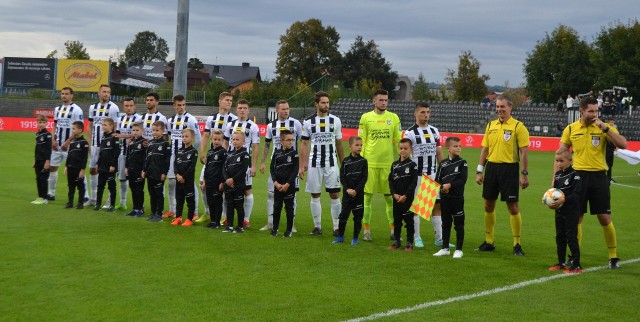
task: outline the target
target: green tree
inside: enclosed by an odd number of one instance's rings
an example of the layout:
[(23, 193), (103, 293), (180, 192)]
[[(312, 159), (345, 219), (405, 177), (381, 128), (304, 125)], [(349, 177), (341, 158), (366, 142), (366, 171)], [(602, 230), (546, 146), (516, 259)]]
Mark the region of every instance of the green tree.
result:
[(454, 97), (458, 100), (469, 101), (481, 101), (487, 92), (487, 88), (486, 83), (490, 78), (487, 74), (479, 75), (480, 63), (472, 54), (468, 49), (467, 51), (463, 51), (459, 57), (459, 62), (457, 70), (449, 69), (445, 78), (445, 81), (452, 86), (455, 91)]
[(45, 58), (49, 58), (49, 59), (53, 58), (57, 58), (58, 51), (56, 50), (54, 50), (50, 52)]
[(422, 72), (418, 74), (418, 78), (414, 84), (413, 87), (412, 94), (412, 98), (415, 100), (429, 100), (433, 99), (433, 95), (432, 95), (427, 82)]
[(188, 68), (196, 70), (199, 70), (204, 68), (204, 64), (197, 58), (190, 58), (188, 61)]
[(574, 95), (587, 92), (593, 87), (593, 68), (589, 58), (591, 50), (589, 46), (585, 41), (580, 39), (577, 31), (567, 26), (559, 25), (549, 36), (548, 32), (543, 40), (538, 41), (532, 52), (528, 53), (523, 69), (526, 80), (526, 88), (533, 102), (553, 103), (562, 95), (570, 94)]
[(338, 43), (340, 36), (334, 27), (330, 26), (325, 28), (320, 20), (314, 18), (303, 22), (297, 21), (292, 24), (285, 34), (280, 36), (280, 46), (276, 63), (276, 72), (278, 80), (286, 82), (298, 81), (303, 83), (312, 82), (326, 74), (335, 65), (339, 63), (341, 56), (338, 50)]
[(595, 85), (598, 89), (610, 88), (613, 86), (623, 86), (628, 88), (631, 95), (636, 97), (640, 97), (640, 24), (637, 19), (625, 25), (619, 22), (611, 24), (606, 28), (603, 27), (601, 31), (597, 36), (593, 44), (593, 50), (592, 61), (596, 70)]
[(345, 53), (337, 73), (336, 78), (342, 80), (346, 88), (353, 88), (356, 81), (361, 81), (366, 79), (375, 83), (380, 83), (381, 88), (391, 91), (395, 88), (398, 75), (396, 72), (391, 70), (391, 65), (382, 55), (374, 40), (364, 41), (362, 36), (357, 36), (349, 51)]
[(79, 41), (66, 41), (64, 45), (65, 46), (64, 57), (68, 59), (89, 60), (90, 57), (83, 43)]
[(169, 52), (169, 48), (166, 41), (162, 38), (156, 35), (155, 32), (148, 31), (144, 31), (136, 34), (133, 41), (127, 45), (124, 54), (127, 61), (166, 61)]

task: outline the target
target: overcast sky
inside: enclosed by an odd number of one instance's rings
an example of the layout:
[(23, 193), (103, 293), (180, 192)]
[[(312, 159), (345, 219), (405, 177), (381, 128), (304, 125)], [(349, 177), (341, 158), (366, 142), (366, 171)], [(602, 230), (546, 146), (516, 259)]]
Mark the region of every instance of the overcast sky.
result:
[[(460, 51), (470, 50), (481, 63), (481, 73), (491, 76), (488, 84), (503, 85), (507, 80), (511, 86), (522, 84), (524, 77), (521, 69), (527, 54), (537, 42), (562, 23), (577, 30), (582, 38), (590, 43), (604, 25), (617, 21), (626, 23), (640, 15), (640, 0), (606, 1), (539, 1), (421, 0), (398, 1), (354, 0), (295, 1), (251, 0), (222, 1), (190, 0), (189, 57), (198, 57), (203, 63), (230, 65), (238, 65), (245, 61), (260, 68), (263, 79), (274, 77), (279, 38), (293, 22), (317, 17), (326, 26), (334, 26), (340, 35), (340, 51), (346, 53), (357, 35), (375, 40), (384, 56), (400, 74), (415, 78), (421, 71), (429, 82), (442, 82), (448, 68), (456, 68)], [(150, 30), (167, 40), (170, 48), (169, 60), (173, 59), (175, 47), (177, 0), (0, 0), (0, 57), (43, 57), (56, 48), (61, 55), (66, 40), (77, 40), (83, 42), (92, 59), (106, 60), (120, 49), (122, 53), (138, 31)]]

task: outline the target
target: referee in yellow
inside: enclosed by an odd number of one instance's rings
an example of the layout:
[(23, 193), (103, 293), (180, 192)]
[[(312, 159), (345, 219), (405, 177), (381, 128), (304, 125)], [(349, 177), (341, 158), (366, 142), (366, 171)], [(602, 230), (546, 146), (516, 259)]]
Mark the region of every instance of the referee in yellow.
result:
[(584, 215), (587, 211), (587, 202), (590, 207), (590, 213), (596, 215), (603, 229), (606, 244), (608, 248), (609, 268), (618, 269), (617, 244), (616, 232), (611, 219), (610, 194), (610, 183), (606, 172), (608, 168), (605, 159), (606, 140), (621, 149), (626, 149), (627, 141), (617, 130), (598, 119), (598, 101), (593, 98), (585, 98), (580, 102), (579, 109), (581, 116), (579, 120), (570, 124), (564, 129), (558, 151), (562, 152), (572, 147), (573, 153), (574, 168), (580, 176), (582, 183), (577, 192), (580, 202), (580, 216), (578, 228), (578, 238), (580, 242), (582, 235), (581, 223)]
[(476, 174), (476, 184), (483, 185), (485, 236), (485, 241), (478, 247), (477, 251), (495, 251), (494, 236), (496, 217), (495, 209), (498, 193), (501, 197), (501, 201), (505, 201), (510, 215), (510, 220), (513, 236), (513, 254), (517, 256), (524, 256), (520, 241), (522, 218), (518, 207), (519, 193), (519, 185), (525, 190), (528, 186), (528, 157), (529, 133), (524, 124), (511, 116), (512, 108), (512, 102), (510, 98), (500, 94), (496, 99), (496, 112), (498, 119), (488, 123), (482, 142), (482, 148)]

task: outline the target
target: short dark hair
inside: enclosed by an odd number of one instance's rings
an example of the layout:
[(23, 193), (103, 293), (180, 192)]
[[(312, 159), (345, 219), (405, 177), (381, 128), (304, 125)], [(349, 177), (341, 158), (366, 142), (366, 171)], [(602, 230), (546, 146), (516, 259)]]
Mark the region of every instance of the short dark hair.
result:
[(388, 95), (388, 91), (387, 91), (383, 89), (378, 89), (380, 90), (376, 90), (373, 96), (374, 97), (378, 96), (379, 95)]
[(134, 98), (130, 97), (125, 97), (127, 98), (124, 98), (123, 102), (132, 101), (134, 101), (135, 104), (135, 102)]
[(248, 100), (244, 99), (239, 99), (236, 104), (236, 106), (240, 104), (244, 104), (249, 106), (250, 108), (250, 104)]
[(445, 141), (445, 146), (449, 146), (451, 142), (455, 142), (457, 143), (461, 141), (462, 140), (458, 137), (453, 136), (451, 137), (447, 137), (447, 139)]
[(180, 102), (182, 101), (186, 101), (186, 99), (183, 94), (178, 94), (173, 97), (173, 101), (174, 103), (180, 101)]
[(315, 94), (315, 98), (314, 99), (315, 103), (319, 103), (321, 98), (324, 97), (329, 97), (328, 93), (327, 93), (323, 91), (320, 91)]
[(399, 142), (399, 144), (406, 143), (407, 143), (412, 147), (413, 144), (411, 140), (407, 138), (402, 138)]
[(153, 92), (150, 92), (146, 94), (145, 98), (149, 97), (153, 97), (156, 101), (159, 101), (159, 95), (157, 93)]
[(429, 108), (430, 110), (430, 107), (428, 103), (424, 102), (419, 102), (421, 103), (416, 104), (415, 110), (414, 111), (419, 109), (422, 108)]
[(349, 146), (353, 144), (354, 142), (360, 140), (358, 141), (362, 141), (362, 138), (360, 136), (354, 135), (356, 136), (351, 136), (348, 141)]
[(221, 92), (219, 95), (219, 100), (224, 98), (225, 97), (233, 97), (233, 94), (230, 93), (225, 91), (226, 92)]
[(597, 99), (596, 99), (592, 97), (586, 97), (580, 101), (579, 108), (585, 110), (587, 109), (588, 105), (597, 105), (598, 103)]
[(280, 137), (283, 137), (287, 135), (293, 135), (293, 132), (289, 131), (291, 130), (285, 129), (280, 131)]
[(71, 93), (69, 94), (74, 94), (74, 90), (70, 87), (64, 87), (60, 90), (62, 91), (67, 90)]
[(111, 89), (110, 85), (108, 84), (101, 84), (99, 88), (100, 89), (104, 87), (106, 87), (110, 89)]
[(82, 130), (84, 130), (84, 123), (81, 121), (74, 121), (72, 124), (72, 126), (74, 126)]
[(164, 122), (157, 120), (159, 121), (155, 121), (152, 125), (154, 127), (159, 127), (164, 130), (166, 126)]

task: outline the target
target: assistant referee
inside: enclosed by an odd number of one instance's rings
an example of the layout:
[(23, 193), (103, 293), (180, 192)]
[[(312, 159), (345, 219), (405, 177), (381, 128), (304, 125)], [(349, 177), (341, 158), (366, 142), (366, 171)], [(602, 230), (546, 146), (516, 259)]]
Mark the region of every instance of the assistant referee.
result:
[(627, 141), (617, 130), (598, 119), (598, 101), (593, 98), (585, 98), (580, 102), (579, 109), (581, 116), (579, 120), (568, 125), (563, 132), (558, 153), (566, 151), (571, 146), (573, 150), (574, 168), (580, 176), (582, 184), (577, 190), (579, 198), (580, 216), (578, 228), (578, 240), (580, 241), (582, 233), (581, 225), (583, 217), (587, 210), (587, 202), (590, 207), (590, 213), (596, 215), (603, 229), (606, 244), (608, 248), (609, 262), (609, 268), (618, 269), (617, 244), (617, 238), (615, 229), (611, 219), (610, 194), (610, 183), (606, 173), (608, 169), (605, 159), (605, 152), (607, 141), (624, 150), (627, 146)]
[[(495, 207), (498, 193), (501, 197), (501, 201), (505, 201), (510, 215), (510, 220), (513, 236), (513, 253), (517, 256), (524, 256), (520, 241), (522, 220), (518, 205), (519, 195), (519, 185), (525, 190), (528, 186), (528, 157), (529, 133), (524, 124), (511, 116), (512, 108), (512, 102), (510, 98), (500, 94), (496, 99), (496, 112), (498, 119), (488, 123), (482, 142), (482, 149), (476, 173), (476, 183), (483, 185), (485, 236), (485, 241), (478, 247), (477, 251), (495, 251), (494, 234), (496, 219)], [(522, 166), (522, 171), (520, 171), (520, 162)]]

